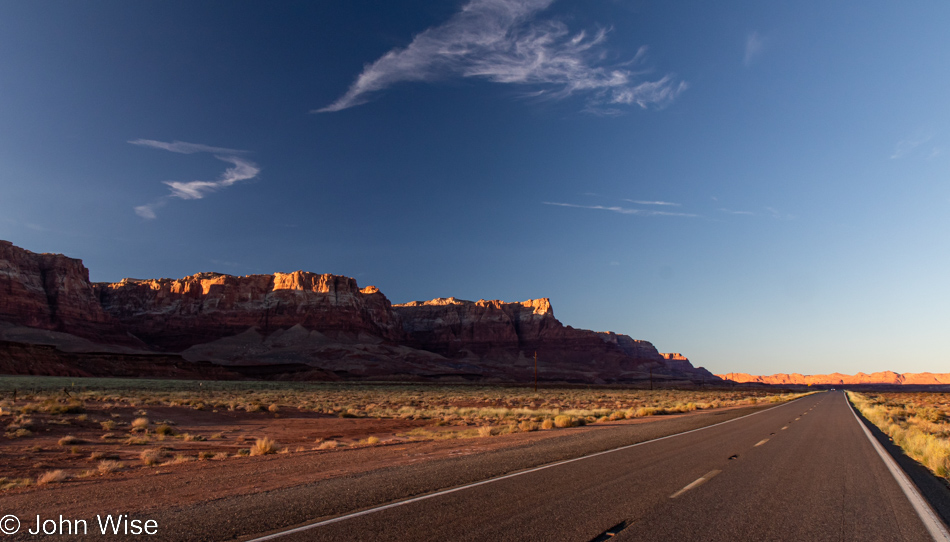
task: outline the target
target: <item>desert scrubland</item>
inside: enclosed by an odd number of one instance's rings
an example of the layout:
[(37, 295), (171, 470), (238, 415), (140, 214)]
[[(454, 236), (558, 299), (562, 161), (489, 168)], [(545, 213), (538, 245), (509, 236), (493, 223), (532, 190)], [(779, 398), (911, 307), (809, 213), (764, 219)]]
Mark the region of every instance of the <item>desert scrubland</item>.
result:
[(254, 455), (340, 452), (351, 449), (419, 441), (484, 438), (697, 411), (785, 401), (802, 394), (762, 391), (703, 390), (541, 389), (514, 387), (378, 384), (235, 382), (0, 376), (0, 421), (4, 444), (0, 451), (0, 486), (4, 489), (88, 479), (136, 469), (178, 465), (199, 461), (238, 461)]
[(950, 393), (865, 393), (847, 392), (850, 400), (863, 416), (873, 423), (886, 434), (911, 457), (925, 466), (936, 475), (950, 482)]

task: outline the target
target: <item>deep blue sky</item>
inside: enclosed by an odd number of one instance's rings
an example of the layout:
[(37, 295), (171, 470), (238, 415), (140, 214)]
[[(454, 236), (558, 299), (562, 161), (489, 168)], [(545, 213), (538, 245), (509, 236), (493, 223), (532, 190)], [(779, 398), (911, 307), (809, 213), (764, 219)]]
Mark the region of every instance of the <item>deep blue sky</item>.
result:
[(950, 367), (950, 133), (950, 4), (942, 2), (678, 2), (543, 0), (272, 2), (0, 2), (0, 237), (35, 252), (59, 252), (83, 259), (96, 282), (135, 277), (180, 277), (203, 271), (248, 274), (301, 269), (347, 275), (379, 287), (395, 303), (444, 296), (509, 300), (550, 297), (559, 320), (571, 326), (624, 333), (653, 342), (661, 351), (679, 351), (715, 372), (949, 371)]

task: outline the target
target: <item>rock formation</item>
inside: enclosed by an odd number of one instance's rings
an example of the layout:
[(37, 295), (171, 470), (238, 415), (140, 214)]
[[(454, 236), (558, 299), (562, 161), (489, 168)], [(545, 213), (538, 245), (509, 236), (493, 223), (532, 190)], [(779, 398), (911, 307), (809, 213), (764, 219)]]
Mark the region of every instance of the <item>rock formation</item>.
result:
[(41, 329), (60, 331), (109, 342), (129, 341), (124, 334), (115, 330), (116, 321), (103, 310), (89, 281), (88, 270), (82, 265), (82, 261), (57, 254), (37, 254), (20, 248), (7, 241), (0, 241), (0, 321)]
[(0, 371), (28, 374), (52, 370), (41, 362), (46, 355), (63, 374), (127, 373), (117, 366), (132, 367), (142, 375), (151, 362), (157, 375), (187, 374), (200, 370), (221, 377), (226, 374), (325, 379), (456, 379), (512, 382), (533, 380), (535, 352), (543, 381), (590, 383), (632, 382), (649, 378), (651, 371), (657, 379), (707, 381), (716, 379), (703, 368), (694, 368), (683, 355), (660, 355), (651, 343), (610, 332), (595, 332), (562, 325), (555, 317), (548, 298), (515, 303), (481, 300), (476, 302), (445, 298), (394, 305), (375, 287), (359, 288), (354, 278), (305, 272), (239, 276), (205, 272), (180, 279), (125, 279), (120, 282), (91, 284), (82, 261), (55, 254), (35, 254), (0, 240), (0, 357)]
[(648, 378), (651, 367), (660, 375), (715, 379), (702, 369), (667, 363), (651, 343), (610, 332), (601, 333), (564, 326), (555, 317), (549, 300), (545, 298), (512, 303), (495, 300), (466, 301), (453, 298), (439, 298), (428, 301), (417, 301), (393, 306), (394, 310), (402, 321), (410, 346), (484, 367), (503, 365), (511, 371), (519, 370), (524, 380), (532, 378), (535, 353), (546, 375), (567, 381), (596, 382), (600, 383)]
[(756, 376), (743, 373), (730, 373), (717, 375), (720, 379), (741, 383), (752, 383), (788, 385), (943, 385), (950, 384), (950, 373), (897, 373), (889, 371), (866, 374), (862, 372), (852, 375), (837, 373), (820, 375), (784, 374), (777, 374), (766, 376)]
[(372, 285), (361, 290), (354, 279), (341, 276), (298, 271), (293, 273), (276, 273), (272, 275), (252, 275), (240, 277), (215, 273), (202, 273), (181, 279), (125, 280), (118, 283), (98, 283), (93, 286), (105, 311), (122, 322), (131, 333), (151, 345), (174, 351), (179, 351), (194, 345), (241, 333), (253, 326), (264, 334), (298, 325), (325, 332), (367, 333), (391, 341), (402, 340), (402, 329), (394, 317), (389, 300)]

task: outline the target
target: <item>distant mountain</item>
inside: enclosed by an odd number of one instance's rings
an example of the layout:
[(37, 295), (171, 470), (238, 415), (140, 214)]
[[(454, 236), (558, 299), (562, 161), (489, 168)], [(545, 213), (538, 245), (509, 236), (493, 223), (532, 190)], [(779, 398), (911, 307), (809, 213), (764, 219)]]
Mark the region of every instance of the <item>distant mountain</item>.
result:
[(868, 385), (875, 384), (898, 385), (943, 385), (950, 384), (950, 373), (897, 373), (889, 371), (866, 374), (862, 372), (852, 375), (836, 373), (822, 375), (778, 374), (766, 376), (756, 376), (743, 373), (731, 373), (715, 375), (724, 380), (729, 380), (739, 383), (755, 383), (785, 385)]
[[(682, 354), (660, 354), (651, 343), (610, 332), (596, 332), (564, 326), (555, 317), (548, 298), (514, 303), (481, 300), (476, 302), (447, 298), (393, 305), (375, 286), (359, 288), (354, 278), (300, 271), (267, 275), (234, 276), (217, 273), (201, 273), (180, 279), (125, 279), (117, 283), (90, 283), (88, 271), (79, 260), (56, 254), (36, 254), (0, 240), (0, 371), (24, 374), (126, 374), (122, 367), (135, 367), (134, 373), (164, 375), (203, 373), (215, 378), (239, 377), (332, 380), (347, 379), (513, 382), (533, 382), (536, 353), (541, 382), (582, 383), (635, 383), (651, 379), (672, 382), (711, 382), (719, 380), (703, 368), (694, 368)], [(27, 348), (23, 345), (47, 345), (48, 349)]]

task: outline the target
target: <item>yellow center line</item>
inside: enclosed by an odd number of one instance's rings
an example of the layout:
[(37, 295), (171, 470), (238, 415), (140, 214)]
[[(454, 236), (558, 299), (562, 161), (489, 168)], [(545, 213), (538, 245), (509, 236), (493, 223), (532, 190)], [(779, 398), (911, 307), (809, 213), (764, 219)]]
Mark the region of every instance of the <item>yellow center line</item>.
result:
[(757, 447), (762, 445), (766, 443), (769, 439), (767, 438), (765, 439), (764, 439), (755, 444), (754, 447)]
[(781, 430), (785, 430), (789, 427), (787, 426), (785, 426), (781, 428)]

